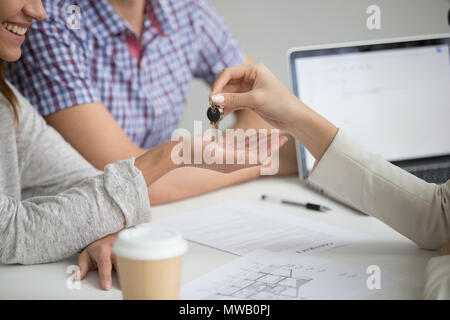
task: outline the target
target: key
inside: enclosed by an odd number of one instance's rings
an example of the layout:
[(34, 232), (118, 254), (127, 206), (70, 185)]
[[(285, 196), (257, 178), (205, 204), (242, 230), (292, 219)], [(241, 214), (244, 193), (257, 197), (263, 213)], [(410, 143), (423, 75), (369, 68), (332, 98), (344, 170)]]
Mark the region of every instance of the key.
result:
[(217, 106), (211, 103), (210, 106), (207, 111), (207, 116), (211, 123), (213, 129), (218, 129), (218, 123), (222, 120), (224, 115), (223, 108), (219, 106)]

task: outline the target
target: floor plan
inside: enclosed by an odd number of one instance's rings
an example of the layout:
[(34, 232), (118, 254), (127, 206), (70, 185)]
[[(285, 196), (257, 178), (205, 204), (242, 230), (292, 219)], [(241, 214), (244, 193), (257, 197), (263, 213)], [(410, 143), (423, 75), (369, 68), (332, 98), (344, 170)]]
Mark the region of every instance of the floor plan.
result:
[[(320, 258), (290, 253), (280, 253), (263, 250), (258, 250), (252, 253), (243, 256), (211, 272), (184, 285), (181, 291), (181, 299), (215, 299), (232, 300), (237, 299), (260, 300), (291, 300), (314, 299), (357, 299), (374, 293), (367, 286), (368, 277), (367, 266), (358, 266), (340, 263)], [(393, 274), (384, 269), (380, 281), (383, 288), (403, 279), (404, 276)]]
[(305, 284), (312, 280), (312, 278), (304, 277), (298, 274), (298, 267), (294, 265), (270, 265), (258, 271), (248, 274), (240, 281), (233, 282), (230, 286), (222, 288), (217, 292), (217, 295), (225, 296), (243, 299), (260, 299), (264, 300), (281, 299), (299, 299), (299, 288)]

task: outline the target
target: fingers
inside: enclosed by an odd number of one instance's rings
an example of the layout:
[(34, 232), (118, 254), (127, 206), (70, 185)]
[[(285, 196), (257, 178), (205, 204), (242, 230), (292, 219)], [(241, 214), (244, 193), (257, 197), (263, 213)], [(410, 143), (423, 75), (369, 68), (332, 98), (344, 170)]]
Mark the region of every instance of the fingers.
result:
[(93, 270), (98, 268), (99, 279), (100, 279), (102, 289), (109, 290), (112, 288), (112, 279), (111, 275), (113, 263), (117, 270), (116, 256), (112, 252), (112, 246), (117, 237), (117, 233), (115, 234), (111, 234), (90, 244), (85, 250), (83, 250), (78, 259), (78, 265), (80, 269), (80, 280), (84, 278), (89, 270)]
[(231, 112), (240, 109), (246, 108), (253, 109), (258, 105), (253, 88), (253, 85), (257, 76), (257, 65), (245, 65), (234, 67), (224, 69), (219, 75), (212, 87), (210, 99), (213, 103), (224, 108), (224, 115), (226, 116)]
[(240, 93), (249, 91), (250, 89), (249, 87), (244, 85), (242, 82), (243, 81), (234, 81), (232, 80), (224, 87), (220, 93)]
[(80, 280), (84, 279), (84, 278), (88, 272), (92, 267), (92, 262), (90, 258), (87, 250), (84, 250), (80, 255), (78, 259), (78, 266), (80, 269)]
[(275, 151), (282, 147), (289, 139), (285, 136), (279, 136), (277, 132), (267, 135), (267, 132), (258, 132), (253, 134), (242, 132), (244, 134), (233, 135), (226, 140), (216, 141), (203, 140), (203, 155), (208, 155), (208, 157), (202, 165), (202, 167), (221, 172), (231, 172), (246, 168), (262, 165), (269, 158), (274, 155)]
[(111, 275), (112, 271), (112, 266), (111, 251), (107, 249), (102, 249), (99, 254), (98, 261), (97, 260), (98, 271), (102, 289), (106, 290), (110, 290), (112, 287), (112, 279)]
[(117, 258), (115, 254), (112, 254), (111, 256), (111, 260), (114, 268), (116, 271), (118, 279), (119, 277), (119, 271), (118, 267)]
[[(281, 136), (269, 134), (269, 135), (258, 133), (245, 138), (245, 144), (240, 148), (240, 143), (237, 144), (236, 154), (237, 164), (254, 165), (258, 165), (262, 164), (271, 156), (273, 152), (281, 148), (288, 140), (288, 136)], [(278, 141), (274, 140), (278, 137)]]
[(211, 96), (211, 101), (216, 104), (224, 108), (224, 115), (228, 115), (230, 113), (238, 109), (248, 108), (249, 109), (254, 109), (258, 104), (256, 101), (254, 92), (248, 92), (244, 93), (222, 93)]
[(267, 149), (268, 151), (268, 156), (270, 157), (273, 151), (279, 150), (288, 140), (288, 137), (286, 136), (279, 136), (278, 139), (278, 145), (272, 147), (272, 141), (271, 137), (267, 139), (268, 141)]
[(282, 136), (280, 137), (279, 138), (279, 148), (280, 148), (285, 144), (287, 143), (289, 139), (288, 138), (287, 136)]
[(250, 69), (250, 65), (242, 65), (244, 66), (239, 66), (227, 68), (222, 71), (218, 76), (214, 83), (213, 83), (211, 92), (211, 96), (223, 91), (224, 87), (228, 84), (233, 80), (240, 80), (245, 78), (248, 73)]
[(260, 149), (265, 148), (266, 152), (259, 153), (259, 157), (258, 161), (262, 164), (269, 158), (272, 156), (272, 153), (278, 150), (288, 141), (288, 137), (286, 136), (280, 136), (278, 137), (278, 141), (275, 140), (275, 145), (272, 145), (272, 134), (269, 135), (264, 137), (263, 136), (264, 140), (263, 142), (259, 142), (259, 147)]

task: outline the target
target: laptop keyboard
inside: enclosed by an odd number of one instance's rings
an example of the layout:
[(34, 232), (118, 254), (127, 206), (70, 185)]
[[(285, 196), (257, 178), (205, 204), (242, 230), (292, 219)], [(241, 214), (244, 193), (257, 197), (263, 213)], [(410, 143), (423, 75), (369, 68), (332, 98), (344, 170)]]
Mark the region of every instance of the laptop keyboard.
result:
[(431, 183), (442, 184), (446, 182), (446, 181), (450, 179), (450, 164), (444, 164), (444, 165), (433, 167), (429, 167), (423, 168), (425, 167), (406, 168), (409, 172), (418, 177), (426, 181)]

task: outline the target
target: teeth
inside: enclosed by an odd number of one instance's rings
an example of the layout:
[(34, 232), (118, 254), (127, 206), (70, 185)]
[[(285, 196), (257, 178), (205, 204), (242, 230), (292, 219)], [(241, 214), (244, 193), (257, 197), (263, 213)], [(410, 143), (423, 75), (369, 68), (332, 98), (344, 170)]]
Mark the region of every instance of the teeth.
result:
[(9, 31), (15, 34), (23, 36), (21, 35), (23, 35), (27, 32), (28, 28), (24, 28), (16, 25), (14, 25), (7, 23), (2, 23), (3, 27)]

